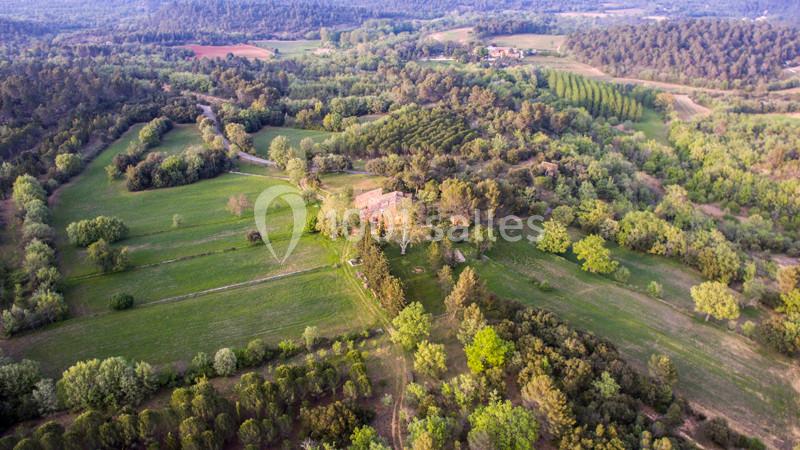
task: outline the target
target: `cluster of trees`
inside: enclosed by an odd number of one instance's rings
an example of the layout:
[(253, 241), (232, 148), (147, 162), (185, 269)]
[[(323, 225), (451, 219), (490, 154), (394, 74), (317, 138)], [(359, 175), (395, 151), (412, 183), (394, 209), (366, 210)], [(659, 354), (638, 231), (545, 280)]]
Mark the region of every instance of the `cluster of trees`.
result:
[(102, 272), (123, 271), (130, 266), (128, 247), (114, 248), (111, 244), (127, 237), (129, 230), (122, 220), (116, 217), (99, 216), (93, 219), (87, 219), (71, 223), (66, 228), (67, 236), (71, 244), (87, 248), (87, 259), (99, 267)]
[(135, 166), (143, 160), (147, 154), (148, 150), (160, 144), (163, 135), (172, 129), (173, 125), (171, 121), (165, 117), (159, 117), (150, 121), (139, 131), (138, 140), (131, 142), (125, 152), (115, 155), (110, 166), (105, 167), (110, 180), (115, 178), (121, 174), (125, 174), (129, 167)]
[(225, 149), (225, 138), (220, 134), (217, 123), (210, 118), (204, 115), (197, 115), (196, 120), (197, 126), (203, 141), (208, 148), (219, 150)]
[(132, 124), (150, 120), (166, 108), (172, 113), (180, 110), (172, 101), (175, 95), (163, 91), (158, 84), (157, 75), (151, 71), (124, 70), (124, 66), (134, 58), (147, 54), (154, 58), (165, 51), (119, 46), (54, 44), (48, 41), (39, 42), (35, 51), (26, 52), (24, 47), (17, 48), (3, 39), (0, 51), (4, 62), (0, 71), (0, 114), (4, 119), (4, 125), (0, 131), (0, 156), (6, 163), (0, 173), (0, 191), (6, 195), (16, 177), (25, 173), (46, 179), (45, 187), (50, 191), (74, 174), (58, 170), (55, 159), (62, 154), (83, 154), (91, 157), (98, 149), (117, 138)]
[(24, 246), (24, 256), (19, 273), (13, 278), (15, 282), (13, 292), (4, 293), (0, 298), (3, 303), (2, 320), (3, 334), (10, 336), (21, 331), (34, 328), (63, 319), (68, 312), (68, 308), (58, 287), (61, 277), (56, 264), (53, 229), (48, 225), (50, 218), (46, 192), (37, 179), (29, 175), (22, 175), (17, 178), (13, 186), (12, 198), (19, 214), (23, 216), (22, 235)]
[(114, 41), (170, 44), (192, 42), (211, 44), (222, 44), (277, 37), (315, 38), (319, 36), (320, 27), (336, 27), (357, 25), (368, 19), (380, 17), (381, 13), (376, 9), (324, 0), (306, 0), (288, 3), (277, 0), (257, 0), (242, 4), (227, 0), (219, 0), (212, 2), (188, 1), (170, 5), (159, 5), (148, 14), (137, 18), (133, 24), (119, 25), (121, 33), (114, 33)]
[(127, 236), (129, 229), (122, 220), (116, 217), (100, 216), (93, 219), (87, 219), (71, 223), (67, 226), (66, 230), (67, 236), (71, 244), (81, 247), (88, 247), (89, 245), (102, 239), (109, 243), (113, 243), (123, 239)]
[(600, 28), (587, 30), (572, 34), (566, 45), (580, 60), (600, 67), (605, 71), (616, 76), (632, 76), (641, 78), (730, 88), (767, 82), (777, 78), (786, 63), (800, 63), (800, 35), (796, 29), (777, 26), (765, 21), (717, 20), (682, 20), (678, 21), (664, 21), (643, 25), (628, 25), (604, 29)]
[(344, 155), (334, 154), (318, 154), (313, 157), (312, 160), (313, 167), (320, 173), (327, 173), (340, 172), (352, 169), (352, 163), (351, 159)]
[[(334, 346), (335, 358), (308, 358), (304, 365), (278, 365), (272, 373), (271, 382), (254, 372), (244, 374), (233, 388), (233, 398), (229, 400), (218, 393), (205, 376), (201, 374), (191, 386), (174, 389), (167, 406), (136, 412), (129, 407), (137, 405), (160, 385), (152, 368), (145, 363), (132, 364), (119, 357), (82, 362), (66, 370), (57, 387), (65, 406), (81, 412), (66, 428), (54, 422), (46, 422), (31, 432), (12, 434), (0, 439), (0, 448), (46, 447), (72, 449), (93, 448), (108, 449), (156, 446), (163, 448), (221, 448), (225, 445), (237, 443), (245, 448), (262, 448), (266, 446), (299, 444), (298, 436), (312, 438), (320, 444), (346, 446), (355, 432), (372, 418), (372, 414), (357, 405), (358, 400), (373, 395), (362, 352)], [(29, 361), (13, 364), (5, 362), (0, 368), (0, 388), (9, 393), (8, 402), (26, 401), (32, 407), (58, 401), (51, 380), (41, 381), (36, 366)], [(230, 349), (221, 349), (212, 364), (221, 373), (233, 354)], [(264, 344), (248, 343), (247, 351), (255, 360), (264, 358)], [(20, 400), (8, 389), (29, 387), (27, 397)], [(379, 439), (372, 429), (368, 427), (360, 430), (377, 443)], [(328, 406), (317, 406), (322, 399), (334, 399)], [(12, 373), (25, 378), (17, 380), (7, 379)]]
[(405, 307), (406, 300), (404, 288), (401, 280), (390, 273), (388, 261), (380, 246), (374, 240), (370, 227), (367, 225), (364, 235), (358, 245), (358, 252), (362, 261), (361, 272), (366, 285), (380, 301), (385, 310), (392, 316), (397, 314)]
[[(472, 269), (467, 266), (446, 301), (452, 331), (464, 345), (468, 371), (443, 380), (437, 368), (446, 355), (443, 350), (427, 341), (430, 320), (416, 303), (409, 305), (395, 320), (395, 328), (416, 347), (415, 368), (423, 377), (407, 387), (406, 398), (414, 413), (408, 425), (408, 443), (414, 448), (449, 448), (452, 441), (475, 448), (533, 448), (533, 444), (543, 433), (560, 448), (679, 448), (686, 444), (678, 430), (687, 415), (694, 414), (685, 402), (673, 395), (679, 374), (668, 356), (661, 354), (651, 355), (647, 375), (642, 375), (626, 364), (612, 345), (595, 336), (569, 328), (551, 313), (528, 308), (496, 298), (487, 291)], [(736, 435), (743, 448), (764, 448), (761, 442)], [(515, 407), (505, 399), (512, 392), (519, 392), (523, 404)], [(647, 415), (641, 411), (642, 403), (655, 412)], [(702, 427), (720, 428), (704, 422)]]
[(767, 249), (798, 254), (797, 238), (800, 227), (800, 199), (794, 194), (800, 185), (797, 176), (799, 166), (793, 150), (798, 144), (799, 127), (790, 121), (775, 121), (744, 114), (718, 114), (692, 124), (674, 123), (670, 130), (670, 139), (678, 151), (676, 155), (686, 168), (682, 180), (691, 200), (698, 203), (719, 203), (721, 207), (737, 215), (747, 215), (746, 219), (723, 217), (720, 229), (730, 239), (747, 249), (757, 251)]
[(190, 147), (179, 154), (166, 156), (158, 152), (148, 154), (145, 159), (134, 166), (129, 166), (125, 173), (127, 189), (131, 191), (138, 191), (147, 189), (171, 187), (194, 183), (200, 180), (215, 177), (231, 168), (232, 162), (225, 150), (212, 148), (198, 147)]
[(17, 362), (0, 354), (0, 425), (4, 429), (18, 422), (54, 412), (57, 408), (58, 402), (55, 385), (52, 379), (43, 378), (37, 363), (27, 359)]
[(622, 88), (613, 84), (589, 79), (585, 77), (568, 72), (554, 71), (549, 71), (546, 77), (549, 88), (555, 92), (558, 97), (562, 98), (574, 105), (585, 107), (593, 116), (615, 117), (621, 120), (629, 120), (636, 121), (640, 120), (643, 112), (643, 105), (632, 96), (624, 92)]
[(58, 389), (62, 394), (64, 405), (68, 408), (76, 410), (87, 409), (116, 410), (126, 405), (134, 407), (154, 393), (159, 386), (155, 370), (146, 362), (132, 363), (120, 357), (112, 357), (103, 360), (95, 359), (79, 362), (64, 371), (61, 378), (57, 384)]
[(286, 102), (287, 113), (294, 115), (294, 120), (296, 124), (309, 129), (315, 128), (330, 131), (339, 132), (359, 122), (357, 116), (387, 112), (392, 102), (384, 95), (377, 95), (333, 97), (326, 102), (312, 99), (293, 100), (298, 97), (306, 97), (310, 94), (309, 90), (315, 86), (300, 85), (291, 87), (288, 95), (292, 98)]

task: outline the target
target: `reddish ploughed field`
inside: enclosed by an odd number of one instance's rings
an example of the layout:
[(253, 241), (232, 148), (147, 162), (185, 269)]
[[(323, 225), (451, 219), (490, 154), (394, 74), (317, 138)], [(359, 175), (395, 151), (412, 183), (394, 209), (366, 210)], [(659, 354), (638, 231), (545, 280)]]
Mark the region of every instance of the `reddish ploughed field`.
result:
[(229, 52), (237, 56), (259, 59), (269, 59), (273, 56), (271, 51), (255, 46), (243, 44), (236, 44), (238, 45), (218, 46), (192, 45), (187, 45), (183, 47), (193, 51), (196, 58), (214, 58), (218, 57), (225, 58)]

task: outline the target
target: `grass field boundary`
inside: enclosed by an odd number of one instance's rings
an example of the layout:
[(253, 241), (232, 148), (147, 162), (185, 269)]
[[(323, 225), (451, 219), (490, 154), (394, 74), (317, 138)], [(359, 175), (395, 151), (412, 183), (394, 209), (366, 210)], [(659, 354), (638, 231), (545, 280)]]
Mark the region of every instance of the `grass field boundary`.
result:
[[(199, 254), (187, 255), (180, 257), (148, 264), (133, 266), (126, 269), (126, 271), (139, 270), (186, 261), (198, 258), (203, 257), (227, 253), (241, 250), (253, 247), (253, 245), (244, 245), (246, 246), (230, 247), (219, 250), (200, 253)], [(108, 275), (110, 273), (97, 272), (75, 277), (70, 277), (63, 279), (67, 281), (75, 282), (88, 280)], [(276, 237), (269, 239), (273, 242), (280, 242), (290, 240), (290, 237), (278, 235)]]
[(230, 174), (238, 175), (243, 176), (256, 177), (276, 179), (287, 181), (291, 178), (282, 176), (270, 175), (257, 174), (235, 171), (229, 171)]
[(261, 278), (217, 287), (196, 292), (166, 298), (147, 303), (140, 306), (143, 307), (153, 306), (167, 303), (171, 303), (215, 293), (231, 290), (243, 287), (247, 287), (294, 276), (312, 273), (330, 267), (326, 265), (321, 265), (315, 267)]

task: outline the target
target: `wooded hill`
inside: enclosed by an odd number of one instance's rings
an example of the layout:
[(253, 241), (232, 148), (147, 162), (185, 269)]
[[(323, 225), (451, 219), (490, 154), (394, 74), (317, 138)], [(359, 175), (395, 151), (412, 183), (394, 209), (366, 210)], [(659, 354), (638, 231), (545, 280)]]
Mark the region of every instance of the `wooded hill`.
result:
[(750, 85), (775, 79), (784, 67), (800, 64), (800, 33), (795, 29), (774, 26), (764, 22), (753, 23), (749, 22), (718, 20), (689, 20), (636, 26), (629, 25), (603, 29), (595, 29), (571, 35), (566, 45), (581, 61), (595, 66), (614, 76), (623, 76), (726, 88)]

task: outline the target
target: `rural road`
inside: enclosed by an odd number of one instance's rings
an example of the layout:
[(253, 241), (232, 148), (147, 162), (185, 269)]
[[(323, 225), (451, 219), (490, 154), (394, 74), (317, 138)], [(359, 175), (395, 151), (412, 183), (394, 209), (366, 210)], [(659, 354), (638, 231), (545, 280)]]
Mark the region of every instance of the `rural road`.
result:
[[(210, 105), (200, 104), (196, 104), (202, 111), (204, 116), (212, 120), (216, 125), (216, 132), (222, 136), (224, 144), (226, 150), (230, 148), (230, 143), (226, 137), (221, 133), (217, 117)], [(237, 156), (241, 159), (250, 163), (264, 166), (277, 167), (277, 164), (273, 161), (266, 159), (240, 151), (239, 151)], [(349, 174), (366, 175), (370, 173), (366, 171), (348, 169), (341, 172)]]
[[(225, 149), (228, 150), (230, 147), (230, 143), (221, 131), (217, 117), (210, 105), (200, 104), (196, 104), (202, 111), (204, 116), (205, 116), (214, 122), (216, 126), (216, 132), (222, 137)], [(266, 166), (275, 167), (276, 163), (272, 161), (265, 159), (240, 151), (239, 151), (237, 156), (241, 159), (254, 164)]]
[(265, 159), (240, 151), (238, 154), (239, 158), (246, 161), (254, 164), (268, 166), (273, 167), (277, 167), (277, 164), (273, 161)]

